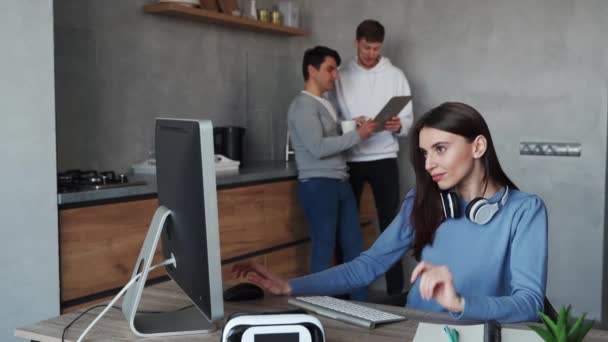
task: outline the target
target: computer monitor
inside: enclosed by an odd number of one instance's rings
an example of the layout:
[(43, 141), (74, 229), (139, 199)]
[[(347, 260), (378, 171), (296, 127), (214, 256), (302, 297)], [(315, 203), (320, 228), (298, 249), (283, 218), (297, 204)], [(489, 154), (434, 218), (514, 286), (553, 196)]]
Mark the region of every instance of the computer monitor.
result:
[[(140, 279), (135, 283), (134, 288), (128, 290), (123, 303), (123, 312), (136, 335), (146, 337), (207, 333), (217, 330), (214, 321), (223, 319), (222, 283), (213, 136), (213, 129), (210, 121), (171, 119), (156, 119), (156, 159), (158, 196), (160, 205), (154, 216), (132, 276), (142, 272)], [(166, 267), (167, 273), (194, 303), (193, 308), (172, 312), (153, 314), (136, 312), (156, 248), (161, 238), (163, 255), (167, 259), (174, 258), (175, 263)]]

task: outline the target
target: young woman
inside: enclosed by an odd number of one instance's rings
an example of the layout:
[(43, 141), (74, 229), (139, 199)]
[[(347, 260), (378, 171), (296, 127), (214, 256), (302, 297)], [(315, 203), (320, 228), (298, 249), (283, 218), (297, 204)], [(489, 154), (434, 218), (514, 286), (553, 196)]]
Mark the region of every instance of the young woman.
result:
[(434, 311), (448, 311), (454, 319), (495, 320), (502, 322), (534, 321), (538, 319), (537, 312), (543, 310), (547, 264), (547, 214), (543, 201), (534, 195), (519, 191), (500, 166), (487, 124), (475, 109), (463, 103), (445, 103), (424, 114), (412, 128), (410, 135), (412, 142), (411, 160), (416, 176), (416, 188), (408, 193), (398, 215), (371, 248), (352, 261), (318, 273), (285, 281), (256, 263), (237, 264), (232, 270), (239, 277), (243, 277), (275, 294), (284, 295), (329, 295), (347, 292), (351, 289), (367, 285), (383, 274), (410, 249), (419, 263), (411, 274), (412, 287), (408, 295), (407, 308)]

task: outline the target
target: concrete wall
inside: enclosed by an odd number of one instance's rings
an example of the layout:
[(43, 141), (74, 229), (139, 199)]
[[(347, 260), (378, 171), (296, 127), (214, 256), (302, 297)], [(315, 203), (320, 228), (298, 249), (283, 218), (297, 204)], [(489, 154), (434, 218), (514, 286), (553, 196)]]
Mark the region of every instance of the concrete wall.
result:
[(0, 341), (18, 341), (14, 336), (14, 328), (59, 315), (59, 278), (56, 181), (55, 124), (53, 70), (52, 2), (48, 0), (10, 0), (0, 2), (0, 40), (2, 47), (0, 58), (0, 114), (2, 121), (0, 128), (0, 212), (1, 220), (0, 257), (3, 261), (3, 279), (0, 283)]
[[(539, 1), (533, 2), (465, 1), (450, 5), (437, 1), (411, 1), (406, 30), (413, 33), (409, 60), (416, 60), (413, 73), (426, 78), (425, 87), (419, 91), (432, 103), (455, 98), (471, 103), (485, 115), (493, 132), (500, 158), (507, 172), (522, 189), (538, 194), (544, 199), (549, 210), (549, 259), (548, 298), (557, 305), (572, 303), (576, 312), (589, 312), (592, 317), (602, 317), (602, 302), (607, 302), (602, 292), (605, 263), (603, 256), (605, 233), (605, 213), (607, 114), (608, 47), (600, 36), (607, 28), (608, 3), (603, 2)], [(519, 156), (518, 149), (519, 141), (553, 141), (580, 142), (583, 146), (582, 158), (559, 158)]]
[[(576, 312), (589, 312), (591, 316), (599, 318), (608, 300), (604, 294), (605, 252), (606, 170), (608, 47), (602, 33), (608, 31), (608, 3), (601, 1), (498, 1), (463, 0), (455, 2), (435, 0), (393, 0), (375, 1), (336, 0), (329, 2), (311, 0), (304, 3), (312, 15), (307, 19), (314, 31), (306, 44), (322, 43), (335, 47), (345, 56), (353, 55), (352, 41), (356, 25), (364, 18), (378, 18), (387, 28), (386, 55), (407, 74), (413, 89), (416, 115), (444, 101), (455, 100), (467, 102), (480, 110), (490, 124), (501, 161), (507, 172), (523, 190), (539, 194), (549, 207), (550, 233), (548, 296), (556, 305), (572, 303)], [(519, 156), (518, 151), (519, 141), (581, 142), (583, 146), (582, 158), (567, 158)], [(411, 177), (405, 176), (403, 182), (406, 188), (411, 186)], [(407, 168), (407, 158), (400, 158), (403, 169)]]
[(285, 111), (292, 97), (301, 87), (297, 61), (292, 59), (289, 51), (290, 37), (239, 30), (200, 22), (143, 13), (142, 6), (149, 1), (124, 1), (61, 0), (55, 2), (55, 14), (58, 169), (82, 168), (127, 170), (130, 165), (146, 158), (153, 147), (154, 117), (204, 118), (213, 120), (215, 126), (236, 125), (246, 127), (245, 150), (247, 159), (267, 160), (282, 157), (286, 131)]

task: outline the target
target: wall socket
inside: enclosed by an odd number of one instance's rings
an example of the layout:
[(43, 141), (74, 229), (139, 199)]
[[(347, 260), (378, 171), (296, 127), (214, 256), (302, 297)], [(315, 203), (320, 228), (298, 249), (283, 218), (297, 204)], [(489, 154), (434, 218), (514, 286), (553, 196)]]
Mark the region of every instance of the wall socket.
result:
[(528, 155), (551, 156), (580, 157), (582, 153), (582, 147), (580, 143), (560, 143), (538, 142), (520, 142), (520, 155)]

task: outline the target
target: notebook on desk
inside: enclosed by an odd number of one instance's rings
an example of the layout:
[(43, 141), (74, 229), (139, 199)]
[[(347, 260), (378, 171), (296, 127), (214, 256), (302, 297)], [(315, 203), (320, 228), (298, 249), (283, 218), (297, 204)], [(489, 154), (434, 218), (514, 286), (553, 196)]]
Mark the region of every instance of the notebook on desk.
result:
[[(450, 341), (444, 330), (445, 324), (434, 324), (421, 322), (418, 326), (413, 342)], [(470, 325), (454, 325), (448, 324), (447, 326), (457, 330), (459, 335), (458, 342), (486, 342), (484, 324)], [(542, 338), (533, 331), (529, 330), (500, 328), (501, 342), (543, 342)]]

